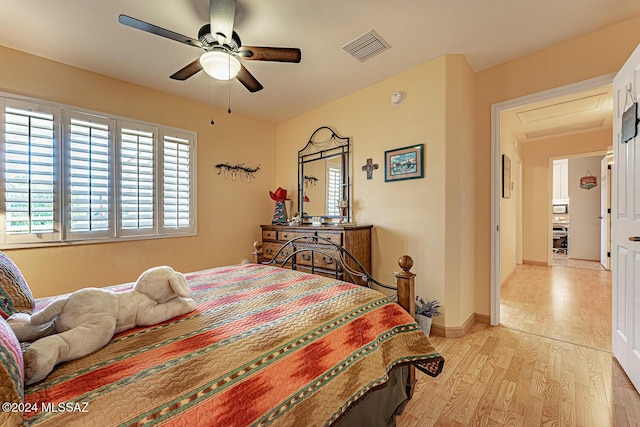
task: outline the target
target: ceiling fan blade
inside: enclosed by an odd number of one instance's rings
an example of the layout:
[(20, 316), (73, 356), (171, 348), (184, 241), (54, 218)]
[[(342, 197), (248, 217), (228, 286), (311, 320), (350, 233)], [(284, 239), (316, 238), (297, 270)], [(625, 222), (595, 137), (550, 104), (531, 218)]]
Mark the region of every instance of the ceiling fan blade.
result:
[(202, 43), (198, 40), (183, 35), (154, 25), (123, 14), (121, 14), (118, 19), (121, 24), (137, 29), (153, 34), (157, 35), (195, 47), (203, 48)]
[(225, 44), (232, 40), (236, 6), (236, 0), (210, 0), (210, 23), (211, 33), (215, 38), (217, 34), (223, 38), (218, 40), (220, 44)]
[(239, 50), (238, 55), (245, 59), (252, 60), (271, 61), (286, 62), (299, 63), (301, 60), (301, 50), (297, 48), (267, 47), (243, 46)]
[(200, 62), (199, 58), (198, 58), (169, 77), (172, 79), (184, 81), (197, 73), (202, 70), (202, 66)]
[(263, 86), (257, 80), (242, 64), (240, 70), (236, 77), (251, 93), (256, 92), (262, 90)]

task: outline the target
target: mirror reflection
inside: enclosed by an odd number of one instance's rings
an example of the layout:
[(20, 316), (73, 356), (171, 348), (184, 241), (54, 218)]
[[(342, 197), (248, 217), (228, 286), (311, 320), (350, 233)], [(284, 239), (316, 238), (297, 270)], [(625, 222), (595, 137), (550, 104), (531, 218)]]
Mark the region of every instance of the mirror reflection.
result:
[(349, 138), (343, 138), (327, 127), (321, 127), (314, 132), (306, 146), (298, 153), (299, 165), (298, 195), (299, 211), (304, 222), (309, 223), (312, 217), (321, 217), (325, 219), (337, 219), (343, 222), (350, 222), (351, 216), (349, 186)]
[(304, 198), (304, 211), (310, 216), (331, 216), (335, 217), (340, 215), (338, 203), (341, 198), (340, 189), (340, 185), (342, 173), (341, 158), (337, 156), (332, 158), (324, 160), (318, 160), (305, 164), (304, 169)]

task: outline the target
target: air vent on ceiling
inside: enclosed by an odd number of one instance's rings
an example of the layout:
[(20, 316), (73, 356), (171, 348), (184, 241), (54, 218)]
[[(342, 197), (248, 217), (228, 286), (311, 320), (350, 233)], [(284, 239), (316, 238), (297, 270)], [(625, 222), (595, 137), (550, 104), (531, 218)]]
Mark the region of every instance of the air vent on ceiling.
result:
[(373, 29), (342, 47), (341, 48), (361, 62), (364, 62), (378, 54), (390, 48), (390, 45), (378, 34)]

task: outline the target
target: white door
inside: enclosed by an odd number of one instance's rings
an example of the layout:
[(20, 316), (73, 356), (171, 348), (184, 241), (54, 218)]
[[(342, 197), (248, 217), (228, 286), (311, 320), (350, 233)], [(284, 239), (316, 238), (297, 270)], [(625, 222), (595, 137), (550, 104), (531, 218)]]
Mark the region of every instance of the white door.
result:
[(597, 177), (600, 166), (601, 156), (581, 156), (568, 159), (568, 197), (570, 201), (569, 214), (570, 224), (568, 230), (568, 257), (572, 259), (591, 260), (596, 262), (600, 260), (600, 229), (601, 223), (599, 218), (601, 207), (600, 193), (597, 187), (590, 189), (584, 189), (580, 187), (581, 178), (594, 175), (590, 171), (595, 171)]
[(610, 194), (609, 187), (610, 181), (608, 160), (608, 156), (604, 156), (601, 161), (600, 180), (600, 261), (602, 265), (606, 270), (610, 270), (610, 258), (609, 254), (610, 250)]
[[(640, 91), (640, 45), (632, 54), (614, 80), (614, 91), (613, 140), (614, 154), (612, 196), (611, 242), (612, 280), (612, 345), (613, 353), (636, 388), (640, 391), (640, 135), (636, 136), (625, 143), (622, 142), (622, 115), (636, 100)], [(637, 118), (632, 118), (632, 129), (637, 127)]]

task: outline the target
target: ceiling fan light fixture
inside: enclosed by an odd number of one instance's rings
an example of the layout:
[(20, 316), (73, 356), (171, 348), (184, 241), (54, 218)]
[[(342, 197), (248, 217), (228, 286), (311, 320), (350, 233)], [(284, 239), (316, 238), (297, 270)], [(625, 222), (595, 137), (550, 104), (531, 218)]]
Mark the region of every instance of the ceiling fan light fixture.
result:
[(215, 50), (209, 51), (201, 55), (200, 62), (205, 72), (212, 77), (219, 80), (229, 80), (236, 77), (241, 68), (241, 65), (238, 59), (226, 52), (219, 50)]

